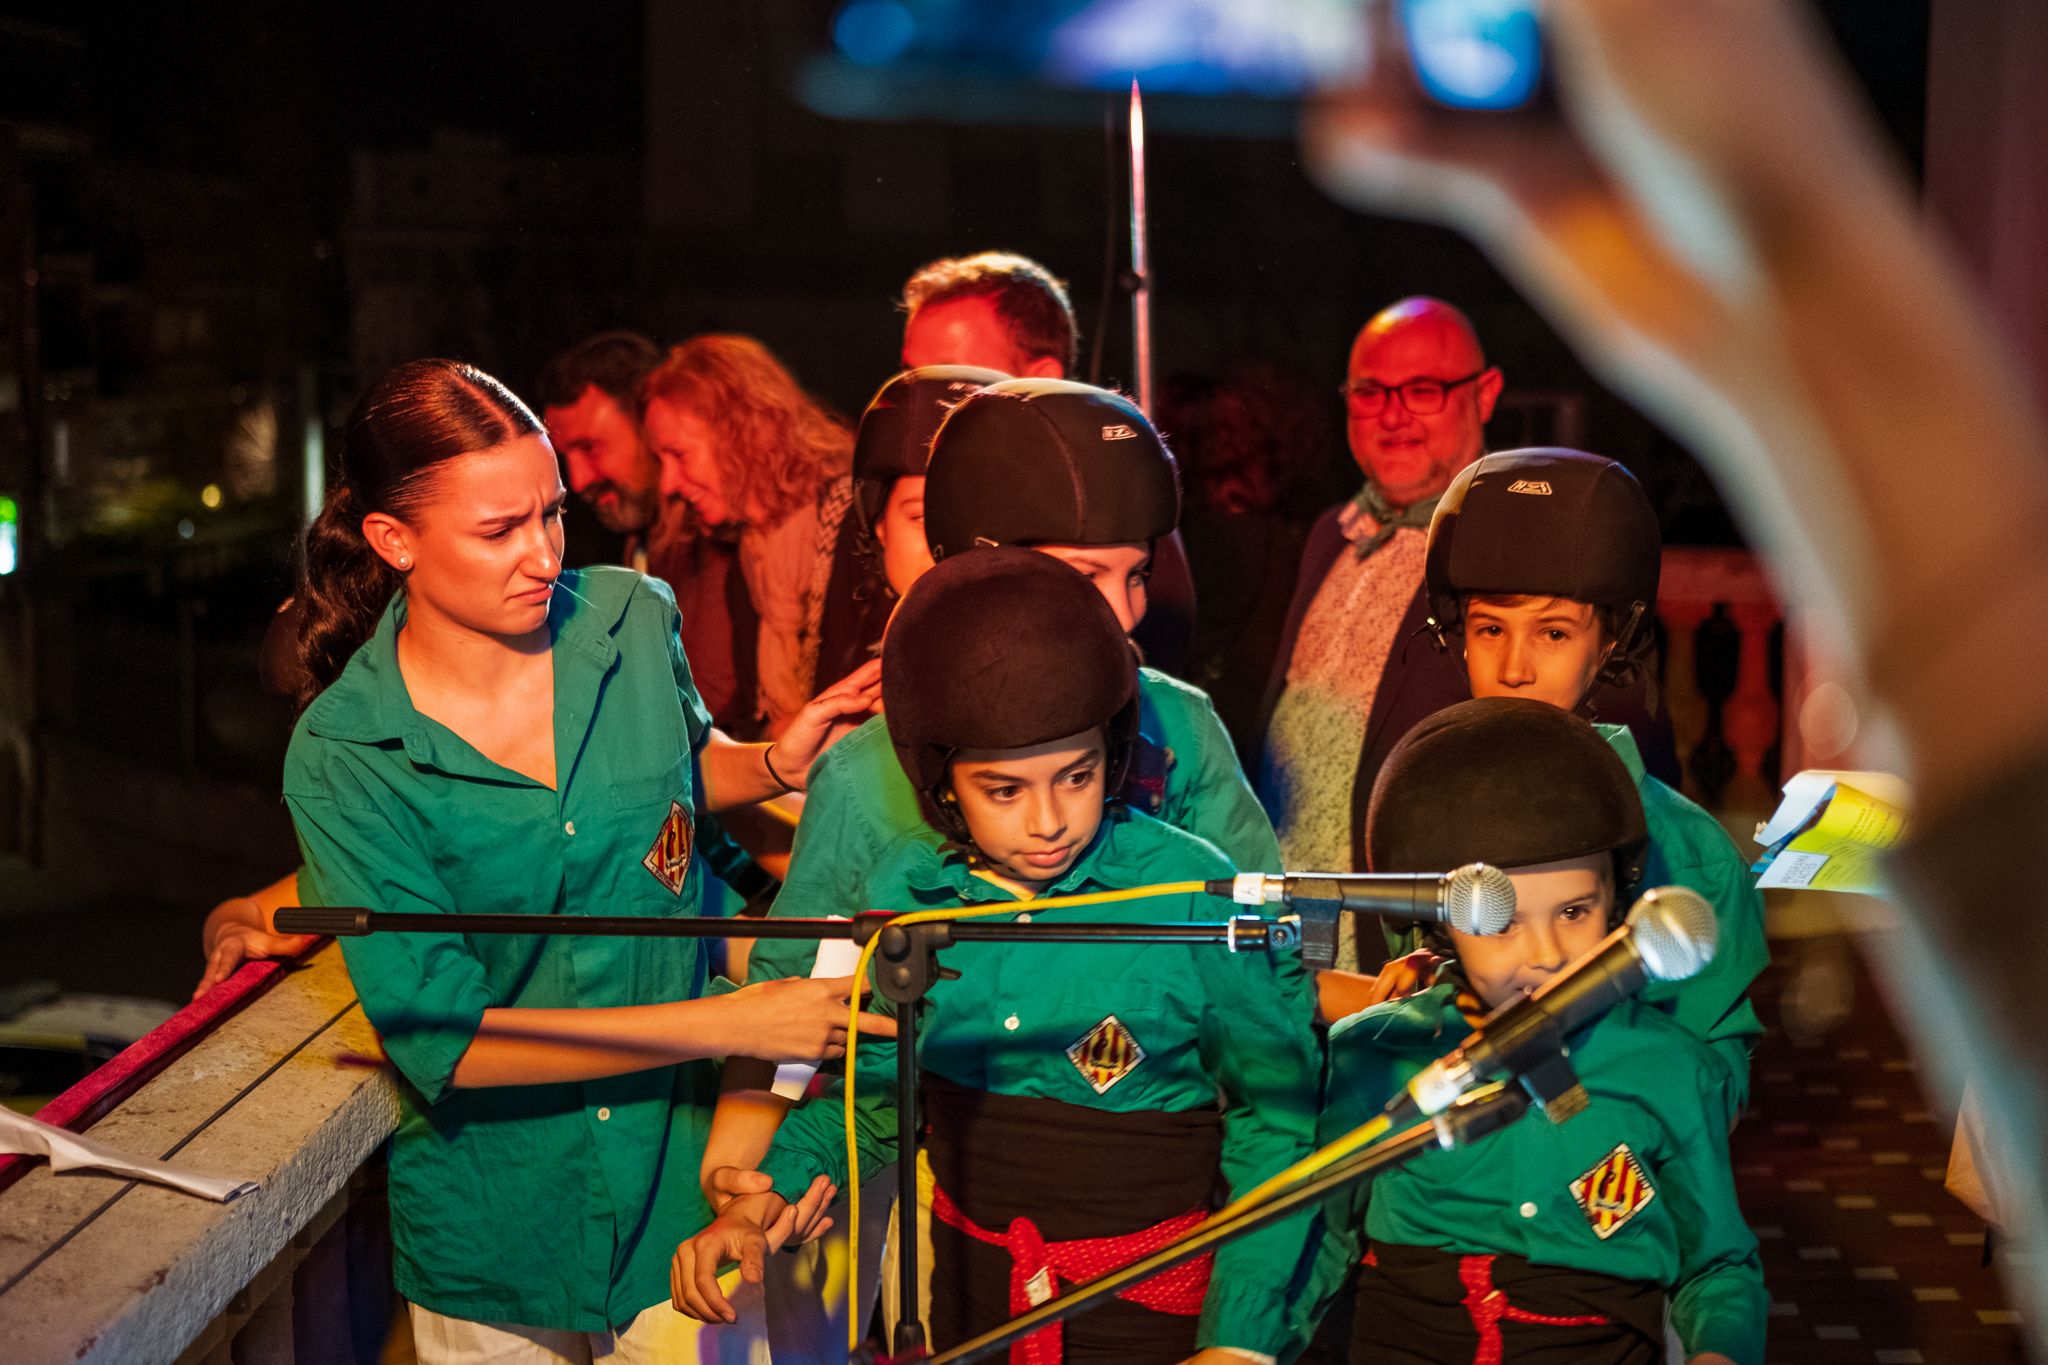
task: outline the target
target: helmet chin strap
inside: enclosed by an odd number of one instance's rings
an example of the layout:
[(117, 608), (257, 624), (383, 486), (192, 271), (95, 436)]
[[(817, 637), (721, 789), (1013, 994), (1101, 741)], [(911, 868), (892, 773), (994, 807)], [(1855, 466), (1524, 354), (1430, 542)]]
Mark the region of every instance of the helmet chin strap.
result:
[(1597, 710), (1591, 704), (1592, 695), (1601, 686), (1602, 676), (1615, 656), (1624, 652), (1633, 639), (1647, 610), (1645, 602), (1637, 601), (1631, 604), (1629, 615), (1603, 653), (1599, 664), (1571, 711), (1590, 721), (1597, 719)]

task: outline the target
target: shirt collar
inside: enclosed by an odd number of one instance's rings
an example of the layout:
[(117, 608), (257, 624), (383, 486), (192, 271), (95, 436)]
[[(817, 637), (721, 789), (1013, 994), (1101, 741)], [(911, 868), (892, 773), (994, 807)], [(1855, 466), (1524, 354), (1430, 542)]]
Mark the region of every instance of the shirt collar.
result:
[(1633, 733), (1626, 725), (1601, 723), (1594, 726), (1621, 759), (1628, 770), (1633, 782), (1639, 786), (1645, 781), (1646, 767)]
[[(404, 743), (415, 758), (425, 758), (434, 747), (426, 734), (429, 721), (414, 709), (396, 658), (397, 637), (407, 617), (408, 595), (402, 587), (388, 604), (369, 640), (353, 654), (340, 677), (323, 691), (308, 710), (305, 723), (310, 732), (334, 740), (365, 744)], [(549, 609), (549, 623), (557, 653), (557, 692), (562, 690), (561, 667), (565, 661), (584, 660), (604, 671), (618, 655), (614, 638), (639, 576), (625, 572), (593, 574), (571, 570), (560, 575)]]
[(1368, 557), (1402, 529), (1427, 530), (1441, 497), (1441, 493), (1398, 508), (1391, 504), (1369, 478), (1359, 492), (1341, 511), (1338, 522), (1340, 533), (1352, 544), (1355, 557), (1362, 560)]

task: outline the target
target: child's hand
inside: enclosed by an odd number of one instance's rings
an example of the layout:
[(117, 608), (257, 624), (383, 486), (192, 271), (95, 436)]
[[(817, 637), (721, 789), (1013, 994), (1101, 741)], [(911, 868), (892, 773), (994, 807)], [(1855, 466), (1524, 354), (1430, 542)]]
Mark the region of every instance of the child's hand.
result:
[[(832, 1220), (820, 1216), (836, 1195), (836, 1187), (823, 1175), (816, 1177), (796, 1205), (771, 1192), (734, 1194), (709, 1226), (677, 1247), (671, 1266), (672, 1304), (679, 1312), (705, 1323), (734, 1323), (738, 1315), (717, 1284), (722, 1266), (738, 1261), (743, 1283), (761, 1284), (765, 1276), (765, 1257), (797, 1239), (799, 1228), (807, 1238), (829, 1229)], [(725, 1180), (729, 1167), (713, 1174), (713, 1188), (752, 1182)], [(732, 1172), (736, 1176), (754, 1176), (754, 1172)]]
[(1405, 997), (1427, 987), (1445, 960), (1426, 948), (1416, 950), (1404, 956), (1386, 962), (1375, 979), (1375, 987), (1382, 992), (1381, 1001)]
[(1318, 1022), (1327, 1025), (1372, 1006), (1413, 993), (1429, 983), (1442, 959), (1427, 950), (1419, 950), (1385, 964), (1376, 976), (1333, 970), (1318, 971), (1316, 975)]

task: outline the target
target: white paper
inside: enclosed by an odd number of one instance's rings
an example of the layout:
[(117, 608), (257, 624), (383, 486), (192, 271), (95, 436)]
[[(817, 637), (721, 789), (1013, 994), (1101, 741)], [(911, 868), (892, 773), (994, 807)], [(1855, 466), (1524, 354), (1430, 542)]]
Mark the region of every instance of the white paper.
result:
[[(850, 939), (820, 940), (811, 978), (816, 979), (850, 976), (857, 967), (861, 951), (860, 946)], [(818, 1061), (786, 1063), (778, 1066), (771, 1092), (784, 1099), (795, 1100), (803, 1096), (818, 1068)], [(843, 920), (843, 915), (830, 917)]]
[(1764, 871), (1757, 883), (1759, 889), (1803, 889), (1811, 885), (1815, 877), (1830, 859), (1826, 854), (1788, 851), (1779, 854)]
[(204, 1175), (172, 1167), (164, 1162), (129, 1156), (91, 1139), (0, 1107), (0, 1153), (48, 1157), (53, 1170), (93, 1169), (153, 1182), (219, 1202), (227, 1202), (258, 1190), (260, 1182)]

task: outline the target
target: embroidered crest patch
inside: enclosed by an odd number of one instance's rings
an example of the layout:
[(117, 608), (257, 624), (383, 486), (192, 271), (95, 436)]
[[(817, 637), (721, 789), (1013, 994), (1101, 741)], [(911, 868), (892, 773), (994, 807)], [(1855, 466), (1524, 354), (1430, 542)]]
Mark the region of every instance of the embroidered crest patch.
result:
[(1147, 1054), (1128, 1028), (1111, 1014), (1067, 1049), (1067, 1055), (1097, 1094), (1104, 1094), (1135, 1070)]
[(694, 832), (689, 815), (678, 802), (672, 802), (654, 843), (641, 862), (671, 893), (681, 895), (694, 847)]
[(1609, 1238), (1652, 1201), (1656, 1193), (1646, 1173), (1627, 1145), (1622, 1142), (1594, 1167), (1572, 1183), (1570, 1189), (1598, 1238), (1604, 1241)]

